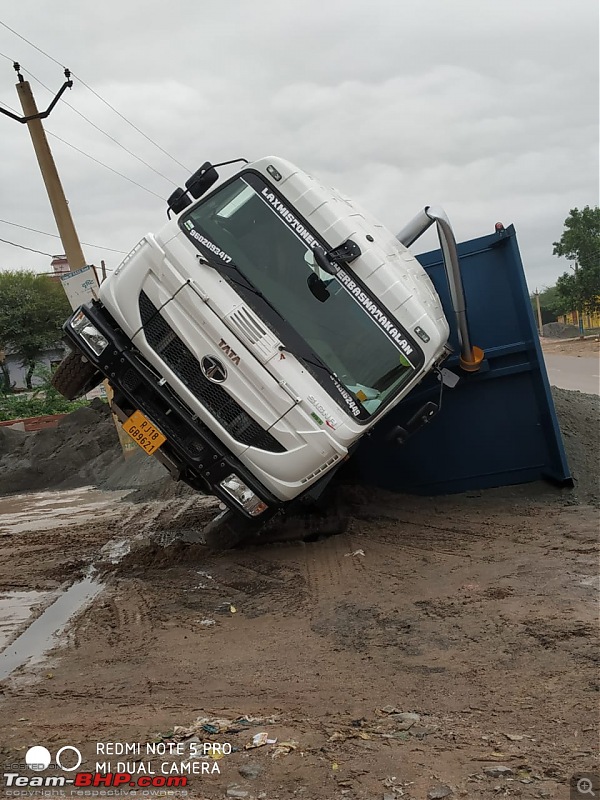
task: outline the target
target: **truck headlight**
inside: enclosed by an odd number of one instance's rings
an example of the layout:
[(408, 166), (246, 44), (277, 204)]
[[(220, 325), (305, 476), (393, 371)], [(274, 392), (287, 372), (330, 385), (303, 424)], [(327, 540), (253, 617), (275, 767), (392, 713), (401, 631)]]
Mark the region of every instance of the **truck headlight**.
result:
[(268, 507), (239, 477), (233, 473), (220, 482), (220, 487), (252, 516), (257, 516), (265, 511)]
[(108, 345), (108, 341), (96, 328), (90, 321), (84, 313), (80, 310), (74, 314), (70, 321), (70, 325), (74, 332), (78, 334), (83, 340), (98, 357)]

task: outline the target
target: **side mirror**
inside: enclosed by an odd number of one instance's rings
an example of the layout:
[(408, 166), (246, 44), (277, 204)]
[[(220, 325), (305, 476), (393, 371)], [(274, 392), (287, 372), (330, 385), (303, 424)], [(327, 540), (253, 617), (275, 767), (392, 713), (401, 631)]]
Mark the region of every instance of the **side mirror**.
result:
[(192, 202), (185, 190), (179, 187), (170, 195), (167, 201), (168, 207), (171, 210), (176, 214), (178, 214), (191, 204)]
[(320, 246), (316, 246), (312, 251), (314, 256), (315, 261), (319, 268), (331, 275), (336, 275), (339, 270), (339, 266), (330, 261), (324, 249)]
[(185, 183), (185, 185), (191, 195), (196, 199), (200, 198), (204, 194), (205, 194), (218, 179), (218, 174), (216, 170), (210, 162), (205, 162)]
[(311, 292), (319, 302), (324, 302), (331, 296), (325, 284), (315, 273), (311, 273), (307, 279), (307, 284)]

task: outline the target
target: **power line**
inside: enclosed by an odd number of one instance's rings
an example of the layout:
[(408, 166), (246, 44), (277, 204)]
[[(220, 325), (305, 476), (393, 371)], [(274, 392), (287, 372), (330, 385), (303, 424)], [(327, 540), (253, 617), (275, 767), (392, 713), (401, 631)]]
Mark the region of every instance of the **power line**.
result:
[(100, 95), (77, 74), (73, 72), (74, 77), (102, 102), (122, 119), (141, 135), (177, 164), (189, 173), (191, 170), (172, 155), (156, 142), (152, 139), (133, 123), (122, 114)]
[(149, 193), (162, 200), (165, 200), (162, 196), (138, 183), (132, 179), (100, 161), (94, 157), (46, 129), (47, 134), (53, 137), (100, 165)]
[[(67, 106), (98, 131), (104, 135), (126, 152), (155, 173), (173, 185), (177, 186), (177, 183), (153, 167), (143, 159), (135, 154), (115, 138), (98, 126), (81, 112), (65, 100), (63, 99), (63, 104)], [(28, 70), (24, 70), (45, 89), (52, 93), (50, 89), (39, 79)]]
[[(172, 160), (188, 172), (190, 172), (189, 168), (184, 165), (147, 135), (109, 103), (93, 89), (78, 75), (74, 72), (71, 74), (78, 79), (83, 85), (123, 120), (133, 128), (147, 140), (160, 150)], [(51, 56), (39, 47), (27, 39), (5, 23), (0, 20), (0, 24), (12, 33), (58, 65), (64, 68), (64, 65)]]
[[(151, 190), (111, 167), (70, 143), (46, 129), (47, 135), (52, 136), (73, 149), (100, 165), (123, 178), (138, 187), (160, 199), (160, 200), (164, 200), (164, 198)], [(6, 103), (0, 100), (0, 104), (4, 106), (17, 115), (19, 113)]]
[[(0, 238), (0, 242), (2, 242), (16, 247), (22, 249), (32, 252), (40, 254), (54, 259), (55, 255), (24, 246), (20, 244), (7, 240)], [(105, 266), (104, 268), (106, 271), (113, 272), (114, 270)], [(57, 273), (42, 273), (51, 275)], [(117, 252), (122, 252), (120, 251), (114, 251)]]
[[(26, 226), (5, 220), (0, 219), (0, 223), (6, 224), (53, 238), (60, 238), (59, 235), (46, 232)], [(104, 247), (85, 242), (81, 242), (83, 245), (101, 250), (122, 254), (127, 254), (127, 251), (123, 251), (107, 247)]]
[(64, 68), (63, 65), (47, 53), (17, 32), (5, 23), (0, 20), (0, 24), (18, 37), (24, 41), (58, 65)]
[(51, 254), (31, 248), (27, 247), (11, 241), (0, 238), (0, 242), (2, 242), (19, 248), (40, 254), (53, 258), (53, 254)]

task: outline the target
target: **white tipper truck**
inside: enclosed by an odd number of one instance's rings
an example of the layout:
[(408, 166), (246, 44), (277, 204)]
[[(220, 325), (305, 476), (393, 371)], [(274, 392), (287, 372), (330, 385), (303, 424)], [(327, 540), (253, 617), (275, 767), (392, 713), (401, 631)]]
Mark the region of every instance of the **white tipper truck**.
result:
[[(173, 478), (216, 497), (240, 518), (256, 524), (317, 497), (363, 436), (448, 356), (449, 326), (432, 283), (407, 246), (433, 222), (437, 222), (461, 334), (461, 363), (465, 369), (476, 369), (483, 354), (469, 343), (454, 237), (443, 213), (425, 209), (397, 236), (347, 198), (282, 158), (269, 156), (237, 168), (233, 176), (220, 182), (216, 167), (208, 162), (168, 199), (170, 221), (156, 234), (147, 234), (100, 287), (99, 298), (79, 308), (63, 326), (71, 351), (55, 373), (54, 386), (71, 399), (107, 378), (113, 390), (112, 409), (132, 439), (167, 468)], [(437, 409), (429, 402), (408, 428), (427, 421)]]

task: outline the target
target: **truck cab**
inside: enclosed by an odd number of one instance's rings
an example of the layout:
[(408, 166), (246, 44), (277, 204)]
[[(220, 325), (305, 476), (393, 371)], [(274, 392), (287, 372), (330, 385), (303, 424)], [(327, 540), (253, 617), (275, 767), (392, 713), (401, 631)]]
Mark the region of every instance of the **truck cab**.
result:
[(348, 199), (282, 158), (268, 157), (246, 164), (231, 177), (215, 185), (216, 170), (209, 163), (171, 203), (173, 216), (157, 234), (147, 234), (101, 286), (98, 299), (78, 310), (65, 325), (65, 334), (84, 372), (78, 391), (106, 376), (114, 390), (113, 409), (134, 440), (166, 466), (172, 476), (217, 497), (229, 508), (248, 518), (265, 518), (304, 496), (316, 496), (336, 468), (350, 455), (360, 439), (445, 358), (449, 328), (437, 294), (422, 267), (394, 234)]

